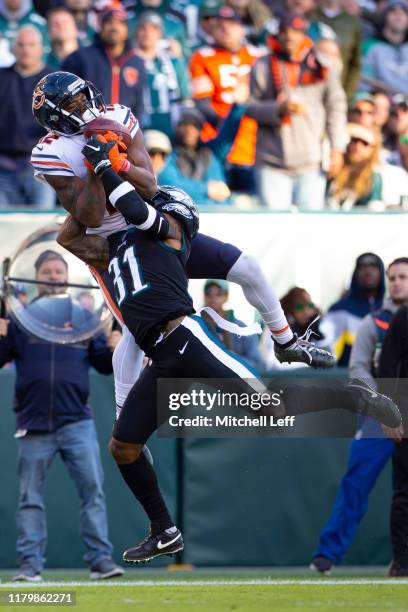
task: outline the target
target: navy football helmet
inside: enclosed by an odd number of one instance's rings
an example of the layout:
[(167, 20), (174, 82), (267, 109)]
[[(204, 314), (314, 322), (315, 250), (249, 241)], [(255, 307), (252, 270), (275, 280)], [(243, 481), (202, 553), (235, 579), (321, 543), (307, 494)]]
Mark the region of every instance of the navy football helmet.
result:
[(161, 212), (170, 214), (181, 222), (190, 240), (195, 236), (199, 228), (199, 214), (197, 206), (189, 195), (183, 190), (175, 186), (160, 185), (157, 193), (151, 201), (154, 207)]
[[(85, 125), (107, 110), (102, 95), (92, 83), (84, 80), (73, 74), (61, 71), (57, 71), (47, 75), (38, 82), (34, 89), (32, 103), (32, 113), (37, 120), (46, 130), (69, 136), (81, 133)], [(75, 97), (81, 93), (85, 95), (79, 100)]]

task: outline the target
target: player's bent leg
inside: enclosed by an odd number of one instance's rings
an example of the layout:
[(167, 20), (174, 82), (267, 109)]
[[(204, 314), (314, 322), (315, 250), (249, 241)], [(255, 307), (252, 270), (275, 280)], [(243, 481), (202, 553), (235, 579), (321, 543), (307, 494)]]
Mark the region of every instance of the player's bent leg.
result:
[(233, 265), (227, 275), (227, 280), (241, 285), (245, 296), (249, 303), (257, 309), (271, 332), (275, 348), (275, 354), (279, 362), (300, 362), (315, 368), (329, 368), (335, 365), (334, 356), (329, 352), (319, 348), (309, 341), (310, 333), (298, 338), (291, 330), (278, 298), (255, 258), (243, 253)]

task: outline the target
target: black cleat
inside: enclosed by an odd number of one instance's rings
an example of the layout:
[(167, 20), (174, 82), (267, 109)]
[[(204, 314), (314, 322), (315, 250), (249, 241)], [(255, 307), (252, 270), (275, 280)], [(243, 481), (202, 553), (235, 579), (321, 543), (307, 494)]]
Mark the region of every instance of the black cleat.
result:
[(348, 383), (348, 387), (357, 393), (357, 407), (355, 411), (365, 416), (370, 416), (386, 426), (392, 428), (398, 427), (402, 422), (401, 414), (396, 404), (391, 399), (375, 390), (363, 379), (351, 379)]
[(317, 571), (322, 574), (328, 576), (330, 575), (335, 565), (333, 561), (325, 557), (321, 556), (314, 557), (309, 567), (312, 571)]
[(184, 546), (183, 540), (181, 532), (178, 529), (176, 532), (169, 534), (164, 531), (160, 533), (156, 534), (149, 533), (147, 537), (136, 547), (126, 550), (123, 555), (123, 560), (128, 563), (146, 563), (157, 557), (164, 555), (172, 555), (183, 550)]
[(296, 362), (303, 363), (314, 368), (332, 368), (335, 364), (335, 358), (330, 352), (319, 348), (313, 343), (308, 340), (295, 336), (295, 340), (289, 346), (285, 345), (280, 345), (275, 340), (274, 345), (275, 356), (280, 363), (289, 363)]

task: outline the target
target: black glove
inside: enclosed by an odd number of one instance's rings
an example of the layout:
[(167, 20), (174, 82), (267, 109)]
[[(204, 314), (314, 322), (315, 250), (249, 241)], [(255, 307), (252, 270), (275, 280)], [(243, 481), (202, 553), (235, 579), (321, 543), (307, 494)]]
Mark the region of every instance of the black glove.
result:
[(94, 135), (87, 139), (85, 146), (82, 149), (82, 153), (86, 159), (92, 166), (96, 175), (100, 176), (106, 170), (112, 167), (109, 158), (109, 151), (115, 146), (116, 142), (112, 141), (107, 143), (102, 142)]

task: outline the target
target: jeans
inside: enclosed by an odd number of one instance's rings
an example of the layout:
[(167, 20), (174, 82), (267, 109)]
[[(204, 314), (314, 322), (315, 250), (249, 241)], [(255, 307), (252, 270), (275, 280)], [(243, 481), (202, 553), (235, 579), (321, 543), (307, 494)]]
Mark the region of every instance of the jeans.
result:
[(326, 176), (319, 170), (311, 171), (303, 174), (295, 175), (289, 175), (282, 171), (264, 165), (256, 168), (256, 175), (257, 191), (263, 205), (267, 206), (270, 210), (288, 210), (292, 205), (296, 205), (301, 209), (311, 211), (321, 211), (324, 207), (324, 200), (326, 184)]
[(0, 168), (0, 207), (17, 207), (20, 205), (31, 205), (36, 208), (46, 210), (53, 209), (56, 203), (56, 199), (54, 191), (45, 181), (41, 181), (34, 178), (33, 169), (27, 161), (27, 167), (18, 171), (13, 171)]
[(331, 560), (336, 563), (341, 562), (351, 543), (358, 526), (367, 510), (369, 495), (375, 484), (378, 477), (393, 454), (395, 447), (394, 442), (386, 437), (381, 438), (370, 438), (354, 439), (351, 444), (347, 470), (341, 481), (332, 512), (321, 534), (318, 546), (312, 557), (322, 556)]
[(112, 546), (108, 538), (107, 518), (103, 488), (103, 474), (94, 421), (87, 419), (66, 425), (51, 433), (30, 434), (18, 439), (18, 470), (20, 491), (17, 514), (17, 551), (19, 564), (28, 563), (39, 573), (43, 569), (45, 561), (45, 552), (47, 539), (46, 516), (44, 504), (44, 488), (47, 472), (56, 454), (59, 453), (67, 468), (70, 476), (75, 483), (80, 499), (80, 527), (81, 535), (87, 551), (83, 559), (91, 568), (103, 559), (112, 559)]

